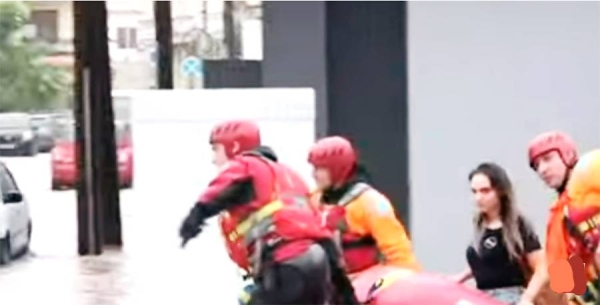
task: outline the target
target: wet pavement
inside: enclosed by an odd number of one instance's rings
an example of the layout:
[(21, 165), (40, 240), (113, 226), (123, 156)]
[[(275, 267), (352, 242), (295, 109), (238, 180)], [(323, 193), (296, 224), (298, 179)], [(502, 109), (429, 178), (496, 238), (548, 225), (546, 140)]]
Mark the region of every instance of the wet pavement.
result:
[(185, 215), (199, 190), (190, 184), (185, 191), (161, 191), (161, 188), (172, 190), (177, 182), (161, 183), (159, 178), (142, 180), (142, 185), (121, 192), (123, 232), (125, 245), (123, 249), (108, 249), (100, 256), (79, 257), (76, 253), (76, 200), (74, 191), (50, 191), (50, 158), (47, 153), (33, 158), (2, 158), (12, 171), (29, 203), (33, 222), (31, 253), (16, 260), (6, 267), (0, 267), (0, 304), (41, 304), (82, 305), (123, 305), (164, 302), (182, 304), (237, 304), (236, 296), (241, 284), (236, 268), (229, 261), (215, 225), (210, 225), (201, 237), (191, 242), (185, 250), (180, 249), (177, 234), (177, 228), (181, 219)]

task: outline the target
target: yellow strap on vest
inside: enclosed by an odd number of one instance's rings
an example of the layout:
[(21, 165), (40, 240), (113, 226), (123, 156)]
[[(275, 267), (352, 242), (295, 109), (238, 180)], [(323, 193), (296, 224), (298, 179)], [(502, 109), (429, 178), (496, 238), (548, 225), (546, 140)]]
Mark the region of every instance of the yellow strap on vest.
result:
[(593, 216), (589, 219), (577, 225), (578, 230), (581, 232), (585, 232), (591, 229), (596, 227), (600, 222), (600, 213), (597, 214)]
[[(600, 224), (600, 213), (598, 213), (585, 220), (578, 224), (574, 224), (577, 230), (581, 233), (582, 233), (594, 228)], [(568, 220), (570, 215), (568, 206), (563, 207), (563, 213), (566, 218), (567, 218)]]
[(284, 207), (284, 203), (280, 200), (276, 200), (267, 204), (257, 211), (253, 213), (242, 222), (236, 226), (235, 230), (229, 234), (229, 239), (234, 240), (241, 236), (245, 235), (258, 223), (267, 218), (271, 216), (276, 212)]

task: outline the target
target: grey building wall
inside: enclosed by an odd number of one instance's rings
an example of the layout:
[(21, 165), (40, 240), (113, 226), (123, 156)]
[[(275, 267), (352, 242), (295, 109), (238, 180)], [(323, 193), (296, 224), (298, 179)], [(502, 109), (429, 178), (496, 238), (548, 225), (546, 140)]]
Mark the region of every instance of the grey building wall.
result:
[(262, 67), (263, 87), (310, 87), (315, 89), (317, 104), (316, 120), (317, 130), (325, 130), (327, 126), (327, 106), (323, 101), (327, 99), (326, 60), (325, 2), (320, 1), (264, 1), (263, 6), (263, 32), (264, 42)]
[(562, 129), (572, 134), (583, 150), (600, 146), (600, 2), (409, 2), (409, 112), (412, 233), (418, 255), (427, 269), (449, 272), (460, 271), (466, 264), (464, 252), (470, 240), (472, 215), (474, 208), (467, 180), (467, 173), (481, 161), (495, 161), (507, 168), (514, 182), (522, 209), (531, 217), (541, 235), (545, 234), (545, 219), (553, 194), (544, 188), (527, 165), (526, 146), (529, 140), (538, 133), (551, 129)]

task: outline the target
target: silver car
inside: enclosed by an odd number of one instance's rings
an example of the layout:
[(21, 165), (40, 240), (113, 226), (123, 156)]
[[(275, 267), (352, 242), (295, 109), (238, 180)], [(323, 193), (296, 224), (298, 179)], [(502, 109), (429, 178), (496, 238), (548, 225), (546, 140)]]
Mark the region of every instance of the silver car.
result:
[(11, 173), (4, 163), (0, 161), (0, 261), (0, 265), (8, 264), (16, 255), (27, 253), (31, 239), (32, 227), (32, 223), (28, 203), (19, 189), (18, 186)]
[(27, 156), (35, 156), (38, 152), (37, 141), (35, 133), (34, 133), (30, 115), (26, 113), (0, 113), (0, 154), (11, 154)]
[(57, 122), (54, 114), (49, 113), (47, 114), (35, 114), (31, 115), (31, 121), (34, 132), (36, 136), (38, 148), (39, 152), (48, 152), (54, 147), (55, 133)]

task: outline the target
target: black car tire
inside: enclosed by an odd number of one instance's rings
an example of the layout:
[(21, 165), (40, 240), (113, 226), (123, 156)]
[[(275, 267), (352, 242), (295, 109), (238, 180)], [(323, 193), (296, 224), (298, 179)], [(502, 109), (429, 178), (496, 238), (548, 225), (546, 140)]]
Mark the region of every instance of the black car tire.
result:
[(26, 156), (36, 156), (38, 152), (38, 148), (36, 143), (33, 141), (32, 141), (25, 147), (23, 155)]
[(36, 141), (32, 141), (28, 148), (30, 148), (27, 151), (27, 156), (29, 157), (33, 157), (38, 154), (39, 150), (37, 145), (38, 144), (34, 142)]
[(7, 236), (3, 239), (0, 239), (0, 265), (6, 265), (10, 262), (12, 257), (11, 252), (10, 241), (9, 235), (5, 235)]
[(62, 185), (55, 181), (52, 181), (52, 185), (51, 186), (52, 190), (58, 191), (56, 190), (62, 190)]
[(43, 145), (43, 147), (39, 147), (38, 151), (43, 153), (47, 153), (51, 151), (53, 148), (55, 143), (51, 142)]

